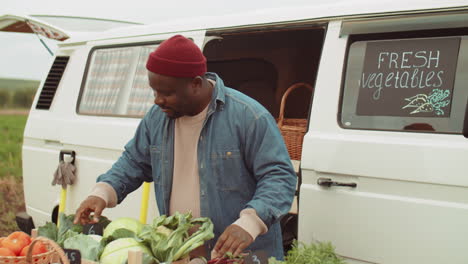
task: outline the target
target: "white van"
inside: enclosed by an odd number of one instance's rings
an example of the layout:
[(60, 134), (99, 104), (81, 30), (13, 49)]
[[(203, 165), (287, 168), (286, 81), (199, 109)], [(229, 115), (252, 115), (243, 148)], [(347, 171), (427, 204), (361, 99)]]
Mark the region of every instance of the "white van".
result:
[[(181, 34), (192, 39), (202, 49), (208, 60), (208, 70), (217, 72), (227, 85), (246, 93), (260, 102), (277, 118), (283, 93), (295, 83), (306, 83), (314, 87), (295, 90), (288, 98), (285, 114), (288, 118), (308, 119), (308, 129), (303, 141), (298, 173), (300, 179), (298, 208), (293, 208), (284, 225), (286, 239), (297, 234), (300, 242), (330, 241), (349, 263), (415, 264), (468, 263), (468, 1), (354, 1), (268, 10), (209, 18), (191, 19), (122, 28), (70, 40), (61, 43), (48, 77), (43, 81), (34, 101), (24, 134), (23, 157), (23, 175), (27, 212), (37, 226), (50, 221), (59, 199), (60, 188), (50, 185), (61, 151), (75, 151), (78, 181), (68, 188), (66, 213), (72, 213), (91, 190), (97, 176), (107, 170), (120, 155), (126, 142), (131, 138), (141, 117), (152, 104), (152, 94), (147, 82), (145, 63), (148, 54), (162, 41), (175, 34)], [(130, 195), (121, 205), (104, 213), (111, 218), (139, 215), (142, 193), (138, 190)], [(148, 220), (157, 215), (155, 202), (150, 202)]]

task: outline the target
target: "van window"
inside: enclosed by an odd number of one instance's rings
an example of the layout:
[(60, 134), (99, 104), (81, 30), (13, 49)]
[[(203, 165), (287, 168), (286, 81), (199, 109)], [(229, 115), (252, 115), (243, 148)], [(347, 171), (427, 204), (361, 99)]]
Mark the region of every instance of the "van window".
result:
[(154, 98), (153, 93), (148, 83), (146, 67), (146, 61), (149, 55), (158, 45), (151, 45), (124, 47), (111, 47), (94, 49), (91, 54), (81, 92), (78, 109), (78, 114), (99, 115), (124, 116), (142, 117), (153, 104)]
[(363, 40), (355, 41), (349, 45), (343, 91), (340, 121), (343, 128), (409, 131), (418, 131), (440, 133), (462, 133), (465, 110), (467, 103), (468, 94), (466, 75), (468, 64), (468, 38), (463, 36), (403, 38)]

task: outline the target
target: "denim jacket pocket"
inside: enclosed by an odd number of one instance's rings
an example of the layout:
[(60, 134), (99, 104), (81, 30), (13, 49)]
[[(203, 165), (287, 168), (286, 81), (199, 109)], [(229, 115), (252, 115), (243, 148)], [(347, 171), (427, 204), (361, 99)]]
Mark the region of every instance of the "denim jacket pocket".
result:
[(243, 165), (242, 163), (243, 161), (241, 157), (239, 149), (227, 149), (214, 152), (212, 152), (211, 159), (213, 168), (213, 172), (216, 180), (216, 185), (220, 190), (227, 191), (242, 191), (242, 177), (241, 173)]

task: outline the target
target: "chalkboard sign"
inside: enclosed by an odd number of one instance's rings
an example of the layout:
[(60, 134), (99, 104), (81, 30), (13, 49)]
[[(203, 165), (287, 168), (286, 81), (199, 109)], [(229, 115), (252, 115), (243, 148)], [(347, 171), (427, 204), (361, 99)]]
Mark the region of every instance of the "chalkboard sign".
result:
[(460, 41), (458, 37), (448, 38), (374, 41), (368, 41), (365, 53), (363, 70), (359, 82), (359, 93), (357, 103), (356, 114), (363, 116), (391, 116), (414, 117), (450, 117), (450, 112), (453, 93), (454, 81)]
[(101, 224), (97, 223), (95, 224), (87, 224), (83, 226), (83, 233), (89, 235), (98, 235), (102, 236), (103, 234), (103, 228)]
[(64, 248), (65, 255), (66, 255), (70, 262), (70, 264), (81, 264), (81, 255), (79, 250), (72, 249), (68, 249)]

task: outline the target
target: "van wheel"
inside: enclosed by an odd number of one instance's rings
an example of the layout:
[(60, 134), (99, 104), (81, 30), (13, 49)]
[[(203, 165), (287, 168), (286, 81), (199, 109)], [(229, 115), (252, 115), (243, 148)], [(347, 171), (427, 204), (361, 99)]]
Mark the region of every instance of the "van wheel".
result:
[(51, 221), (56, 224), (57, 224), (58, 220), (58, 213), (59, 207), (57, 206), (55, 207), (54, 208), (52, 212), (51, 219)]

